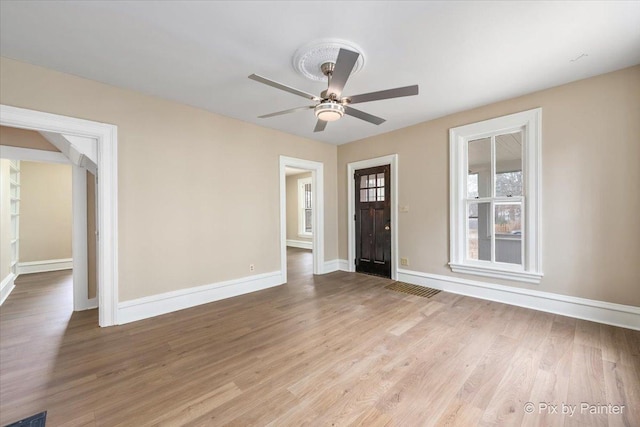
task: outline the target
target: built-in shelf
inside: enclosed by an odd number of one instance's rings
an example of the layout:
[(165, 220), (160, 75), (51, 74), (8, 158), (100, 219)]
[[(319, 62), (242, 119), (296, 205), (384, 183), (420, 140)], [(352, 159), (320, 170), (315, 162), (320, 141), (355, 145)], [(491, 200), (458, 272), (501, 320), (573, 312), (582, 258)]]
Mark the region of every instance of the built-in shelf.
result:
[(19, 259), (19, 224), (20, 202), (20, 161), (14, 160), (9, 161), (9, 169), (10, 175), (9, 179), (10, 195), (10, 200), (11, 242), (11, 272), (17, 275), (17, 267)]

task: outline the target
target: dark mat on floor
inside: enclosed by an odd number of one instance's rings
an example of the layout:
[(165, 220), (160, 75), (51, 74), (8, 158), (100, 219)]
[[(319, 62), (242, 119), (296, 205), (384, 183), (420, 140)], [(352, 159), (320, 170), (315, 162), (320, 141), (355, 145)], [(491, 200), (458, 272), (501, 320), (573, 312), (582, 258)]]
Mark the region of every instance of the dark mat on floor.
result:
[(391, 284), (384, 287), (387, 289), (394, 290), (394, 291), (401, 292), (408, 294), (429, 298), (439, 293), (441, 291), (439, 290), (427, 287), (409, 284), (401, 282), (395, 282)]
[(29, 417), (6, 426), (4, 427), (45, 427), (46, 421), (46, 416), (47, 412), (45, 411)]

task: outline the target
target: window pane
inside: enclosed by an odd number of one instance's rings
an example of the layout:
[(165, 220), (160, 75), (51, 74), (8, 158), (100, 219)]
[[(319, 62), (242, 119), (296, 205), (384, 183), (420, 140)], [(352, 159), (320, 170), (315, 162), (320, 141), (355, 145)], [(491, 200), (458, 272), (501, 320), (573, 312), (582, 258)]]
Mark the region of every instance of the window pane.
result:
[(522, 171), (515, 171), (513, 172), (496, 173), (496, 196), (499, 197), (522, 196)]
[(495, 137), (496, 163), (496, 197), (522, 196), (522, 132), (515, 133), (499, 135)]
[(360, 183), (360, 188), (366, 188), (368, 187), (367, 182), (367, 176), (365, 175), (366, 176), (361, 176)]
[(360, 201), (363, 202), (367, 202), (368, 200), (368, 190), (364, 189), (361, 189), (360, 192)]
[(385, 199), (385, 190), (382, 186), (382, 188), (377, 188), (377, 201), (384, 201)]
[(305, 231), (309, 233), (313, 232), (312, 231), (312, 210), (310, 209), (305, 209)]
[(496, 261), (515, 264), (522, 264), (522, 208), (520, 203), (515, 204), (500, 204), (495, 206), (495, 249)]
[(491, 237), (489, 232), (490, 216), (489, 218), (490, 208), (490, 203), (484, 203), (470, 202), (468, 207), (467, 216), (468, 229), (467, 242), (467, 258), (473, 260), (478, 260), (491, 261)]
[(368, 187), (376, 187), (376, 176), (375, 174), (371, 174), (370, 176), (369, 174)]
[(305, 207), (306, 209), (310, 209), (312, 208), (311, 185), (312, 184), (305, 184)]
[(469, 174), (477, 174), (478, 190), (478, 195), (470, 196), (469, 197), (491, 197), (491, 138), (484, 138), (468, 142), (468, 168)]
[(474, 174), (469, 174), (467, 178), (467, 197), (470, 198), (476, 198), (479, 196), (478, 187), (478, 174), (476, 173), (472, 173)]
[(384, 173), (378, 173), (377, 176), (377, 187), (383, 187), (385, 186), (384, 177)]
[(376, 201), (376, 189), (374, 188), (372, 188), (368, 190), (369, 194), (368, 195), (368, 200), (372, 202), (375, 201)]

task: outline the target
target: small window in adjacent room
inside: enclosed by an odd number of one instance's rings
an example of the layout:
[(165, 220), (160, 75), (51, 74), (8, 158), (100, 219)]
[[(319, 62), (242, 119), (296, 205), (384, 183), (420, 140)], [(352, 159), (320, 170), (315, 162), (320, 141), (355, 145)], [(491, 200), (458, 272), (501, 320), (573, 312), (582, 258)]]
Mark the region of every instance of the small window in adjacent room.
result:
[(299, 207), (298, 234), (303, 237), (312, 237), (312, 211), (313, 207), (312, 186), (312, 178), (306, 178), (298, 179), (298, 203)]
[(464, 273), (536, 283), (540, 282), (542, 275), (540, 237), (541, 227), (540, 160), (541, 144), (541, 109), (527, 111), (455, 128), (450, 130), (450, 230), (450, 266), (454, 272)]

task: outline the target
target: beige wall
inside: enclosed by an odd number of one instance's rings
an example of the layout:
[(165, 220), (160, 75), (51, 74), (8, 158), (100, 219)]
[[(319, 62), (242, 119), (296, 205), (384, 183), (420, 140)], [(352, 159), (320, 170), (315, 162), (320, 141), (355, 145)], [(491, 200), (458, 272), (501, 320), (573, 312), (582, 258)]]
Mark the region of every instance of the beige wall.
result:
[(22, 161), (20, 164), (21, 178), (20, 231), (20, 251), (19, 258), (20, 262), (25, 262), (61, 259), (68, 259), (72, 257), (71, 241), (72, 237), (72, 186), (71, 165)]
[(5, 159), (0, 159), (0, 283), (11, 273), (11, 226), (10, 203), (10, 169), (9, 160)]
[[(0, 61), (0, 103), (118, 125), (119, 233), (119, 298), (123, 301), (189, 287), (279, 270), (279, 155), (323, 162), (325, 175), (325, 260), (337, 259), (337, 215), (336, 179), (337, 151), (335, 146), (301, 138), (228, 118), (187, 106), (4, 58)], [(255, 273), (249, 273), (249, 264), (255, 264)]]
[(298, 236), (298, 224), (299, 220), (298, 207), (298, 188), (297, 183), (299, 179), (311, 177), (311, 172), (294, 175), (286, 176), (286, 197), (287, 213), (286, 211), (287, 229), (286, 238), (290, 240), (296, 240), (309, 242), (313, 239), (306, 237)]
[(18, 147), (42, 150), (49, 151), (60, 151), (41, 135), (35, 131), (9, 127), (4, 126), (0, 126), (0, 145), (4, 145)]
[[(339, 250), (340, 258), (347, 259), (347, 210), (346, 177), (347, 163), (394, 153), (399, 154), (399, 204), (409, 206), (409, 212), (399, 214), (399, 256), (409, 258), (409, 270), (464, 278), (624, 304), (640, 306), (640, 190), (640, 65), (631, 68), (580, 81), (431, 121), (375, 137), (340, 146), (338, 150)], [(449, 178), (448, 133), (449, 128), (542, 106), (543, 254), (544, 278), (538, 286), (452, 273), (449, 268), (448, 184)]]

